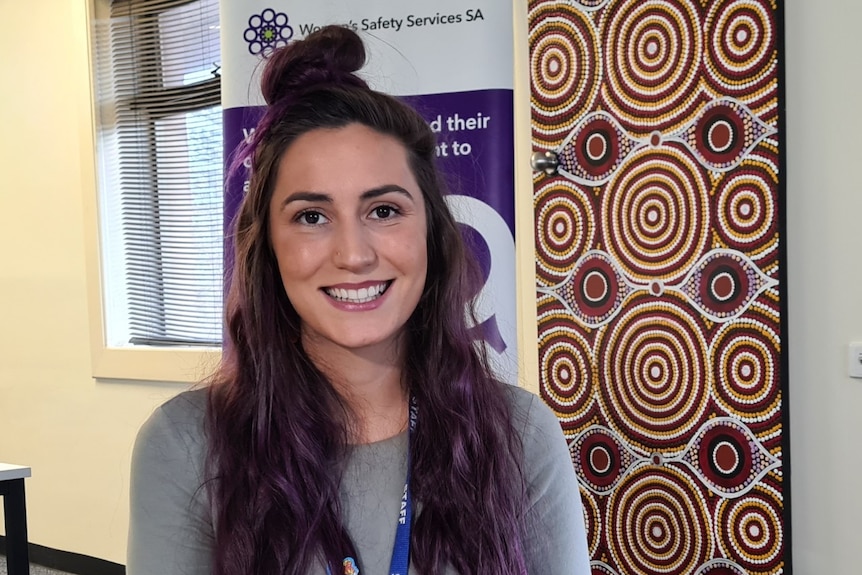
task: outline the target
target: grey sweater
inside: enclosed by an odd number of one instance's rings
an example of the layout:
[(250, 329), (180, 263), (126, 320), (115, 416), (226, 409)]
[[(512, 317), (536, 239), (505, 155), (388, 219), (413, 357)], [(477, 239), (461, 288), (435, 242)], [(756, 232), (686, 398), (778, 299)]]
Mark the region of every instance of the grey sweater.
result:
[[(130, 524), (126, 573), (130, 575), (202, 575), (211, 573), (214, 538), (212, 513), (203, 481), (203, 468), (207, 449), (204, 428), (207, 390), (197, 390), (180, 394), (163, 405), (152, 415), (139, 432), (132, 458)], [(528, 489), (529, 522), (526, 543), (527, 568), (531, 575), (586, 575), (590, 573), (583, 512), (577, 481), (566, 444), (557, 420), (544, 403), (527, 391), (513, 387), (507, 391), (511, 399), (517, 429), (521, 430), (525, 456), (524, 468)], [(406, 473), (407, 432), (386, 440), (354, 447), (348, 460), (341, 488), (345, 524), (357, 550), (361, 575), (388, 575), (396, 525)], [(326, 572), (320, 567), (311, 574), (322, 575)], [(409, 575), (417, 574), (411, 564)]]

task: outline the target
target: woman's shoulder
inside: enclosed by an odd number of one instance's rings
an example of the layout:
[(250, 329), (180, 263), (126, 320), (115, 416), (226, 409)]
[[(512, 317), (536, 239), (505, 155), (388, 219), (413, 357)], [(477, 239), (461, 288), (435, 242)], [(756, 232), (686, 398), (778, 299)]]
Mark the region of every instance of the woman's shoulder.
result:
[(513, 425), (521, 440), (523, 450), (524, 466), (528, 483), (532, 488), (545, 489), (544, 485), (550, 480), (565, 479), (564, 484), (576, 484), (570, 458), (569, 447), (558, 418), (540, 397), (525, 389), (510, 386), (507, 392), (511, 400)]
[(537, 440), (544, 441), (551, 437), (557, 437), (562, 435), (558, 419), (547, 405), (535, 394), (521, 387), (506, 385), (505, 390), (510, 402), (513, 424), (516, 430), (525, 442)]
[(155, 409), (138, 432), (135, 451), (138, 458), (157, 457), (163, 459), (186, 459), (190, 456), (197, 458), (203, 452), (205, 437), (205, 424), (208, 396), (205, 387), (193, 390), (181, 392)]
[(201, 424), (206, 414), (208, 398), (208, 389), (204, 387), (194, 389), (182, 392), (163, 403), (152, 416), (157, 417), (161, 416), (175, 424)]
[(540, 397), (524, 389), (512, 388), (507, 391), (512, 403), (512, 413), (521, 436), (523, 448), (523, 476), (526, 484), (528, 520), (525, 543), (527, 565), (529, 573), (575, 573), (581, 575), (590, 574), (589, 553), (586, 543), (584, 516), (578, 481), (568, 445), (558, 418)]
[(156, 408), (138, 432), (131, 460), (129, 538), (127, 561), (129, 573), (211, 573), (213, 527), (204, 472), (206, 464), (206, 447), (204, 439), (204, 425), (207, 401), (206, 389), (181, 393)]

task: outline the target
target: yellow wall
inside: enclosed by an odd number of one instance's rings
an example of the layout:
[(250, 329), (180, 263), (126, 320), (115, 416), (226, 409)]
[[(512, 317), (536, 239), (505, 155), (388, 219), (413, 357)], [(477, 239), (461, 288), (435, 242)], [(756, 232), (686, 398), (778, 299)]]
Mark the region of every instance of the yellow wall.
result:
[[(182, 388), (176, 385), (96, 382), (91, 378), (84, 248), (83, 201), (92, 151), (79, 145), (89, 127), (85, 2), (78, 0), (0, 0), (0, 258), (0, 460), (30, 464), (35, 471), (27, 484), (31, 542), (119, 562), (124, 562), (129, 454), (137, 428), (157, 404)], [(862, 8), (857, 2), (787, 0), (786, 5), (787, 125), (787, 234), (790, 312), (788, 345), (791, 373), (793, 551), (797, 574), (858, 572), (858, 545), (862, 538), (862, 498), (857, 495), (862, 459), (856, 438), (862, 437), (862, 380), (849, 380), (845, 370), (845, 343), (862, 339), (862, 312), (859, 219), (862, 209), (859, 169), (862, 144), (856, 136), (862, 132), (862, 73), (854, 50)]]
[(166, 384), (95, 383), (91, 376), (84, 250), (83, 211), (83, 167), (91, 162), (92, 150), (82, 150), (79, 143), (91, 120), (87, 114), (88, 74), (85, 1), (77, 0), (0, 1), (0, 461), (31, 465), (34, 476), (26, 484), (31, 542), (124, 563), (126, 530), (129, 455), (136, 430), (156, 405), (182, 388)]

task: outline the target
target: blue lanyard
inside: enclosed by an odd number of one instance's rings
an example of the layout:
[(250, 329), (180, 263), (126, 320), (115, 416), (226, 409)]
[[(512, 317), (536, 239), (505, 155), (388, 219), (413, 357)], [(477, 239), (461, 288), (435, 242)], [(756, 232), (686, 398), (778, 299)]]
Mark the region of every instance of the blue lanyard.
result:
[[(390, 567), (390, 575), (408, 575), (411, 525), (412, 525), (412, 498), (409, 487), (410, 481), (410, 439), (415, 429), (417, 418), (417, 408), (415, 398), (411, 397), (409, 408), (408, 441), (407, 452), (407, 474), (403, 493), (401, 501)], [(344, 575), (361, 575), (358, 564), (353, 557), (345, 557), (343, 561)], [(327, 575), (332, 575), (331, 570), (327, 566)]]

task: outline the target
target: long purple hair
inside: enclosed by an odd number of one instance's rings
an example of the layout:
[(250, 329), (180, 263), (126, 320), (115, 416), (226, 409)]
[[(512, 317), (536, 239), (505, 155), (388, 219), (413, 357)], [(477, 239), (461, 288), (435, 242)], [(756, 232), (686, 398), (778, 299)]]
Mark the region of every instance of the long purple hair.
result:
[(467, 324), (478, 273), (467, 252), (458, 228), (443, 199), (443, 182), (435, 166), (435, 137), (421, 116), (395, 98), (370, 90), (354, 73), (365, 63), (365, 51), (359, 36), (343, 27), (327, 27), (271, 55), (262, 77), (262, 94), (270, 106), (245, 153), (252, 157), (251, 185), (235, 222), (235, 262), (226, 307), (227, 341), (221, 366), (211, 382), (208, 415), (210, 491), (215, 515), (215, 575), (304, 574), (318, 560), (341, 572), (341, 559), (355, 550), (341, 518), (339, 487), (349, 444), (349, 408), (305, 352), (300, 341), (300, 319), (286, 295), (270, 242), (269, 205), (280, 158), (295, 139), (310, 130), (360, 123), (397, 139), (406, 147), (411, 169), (423, 193), (428, 223), (428, 271), (423, 294), (406, 327), (408, 346), (403, 378), (418, 403), (418, 427), (411, 437), (411, 493), (422, 508), (414, 520), (410, 556), (421, 574), (437, 574), (450, 564), (459, 574), (526, 573), (523, 546), (525, 488), (521, 466), (523, 450), (511, 419), (511, 409), (502, 384), (495, 379)]

